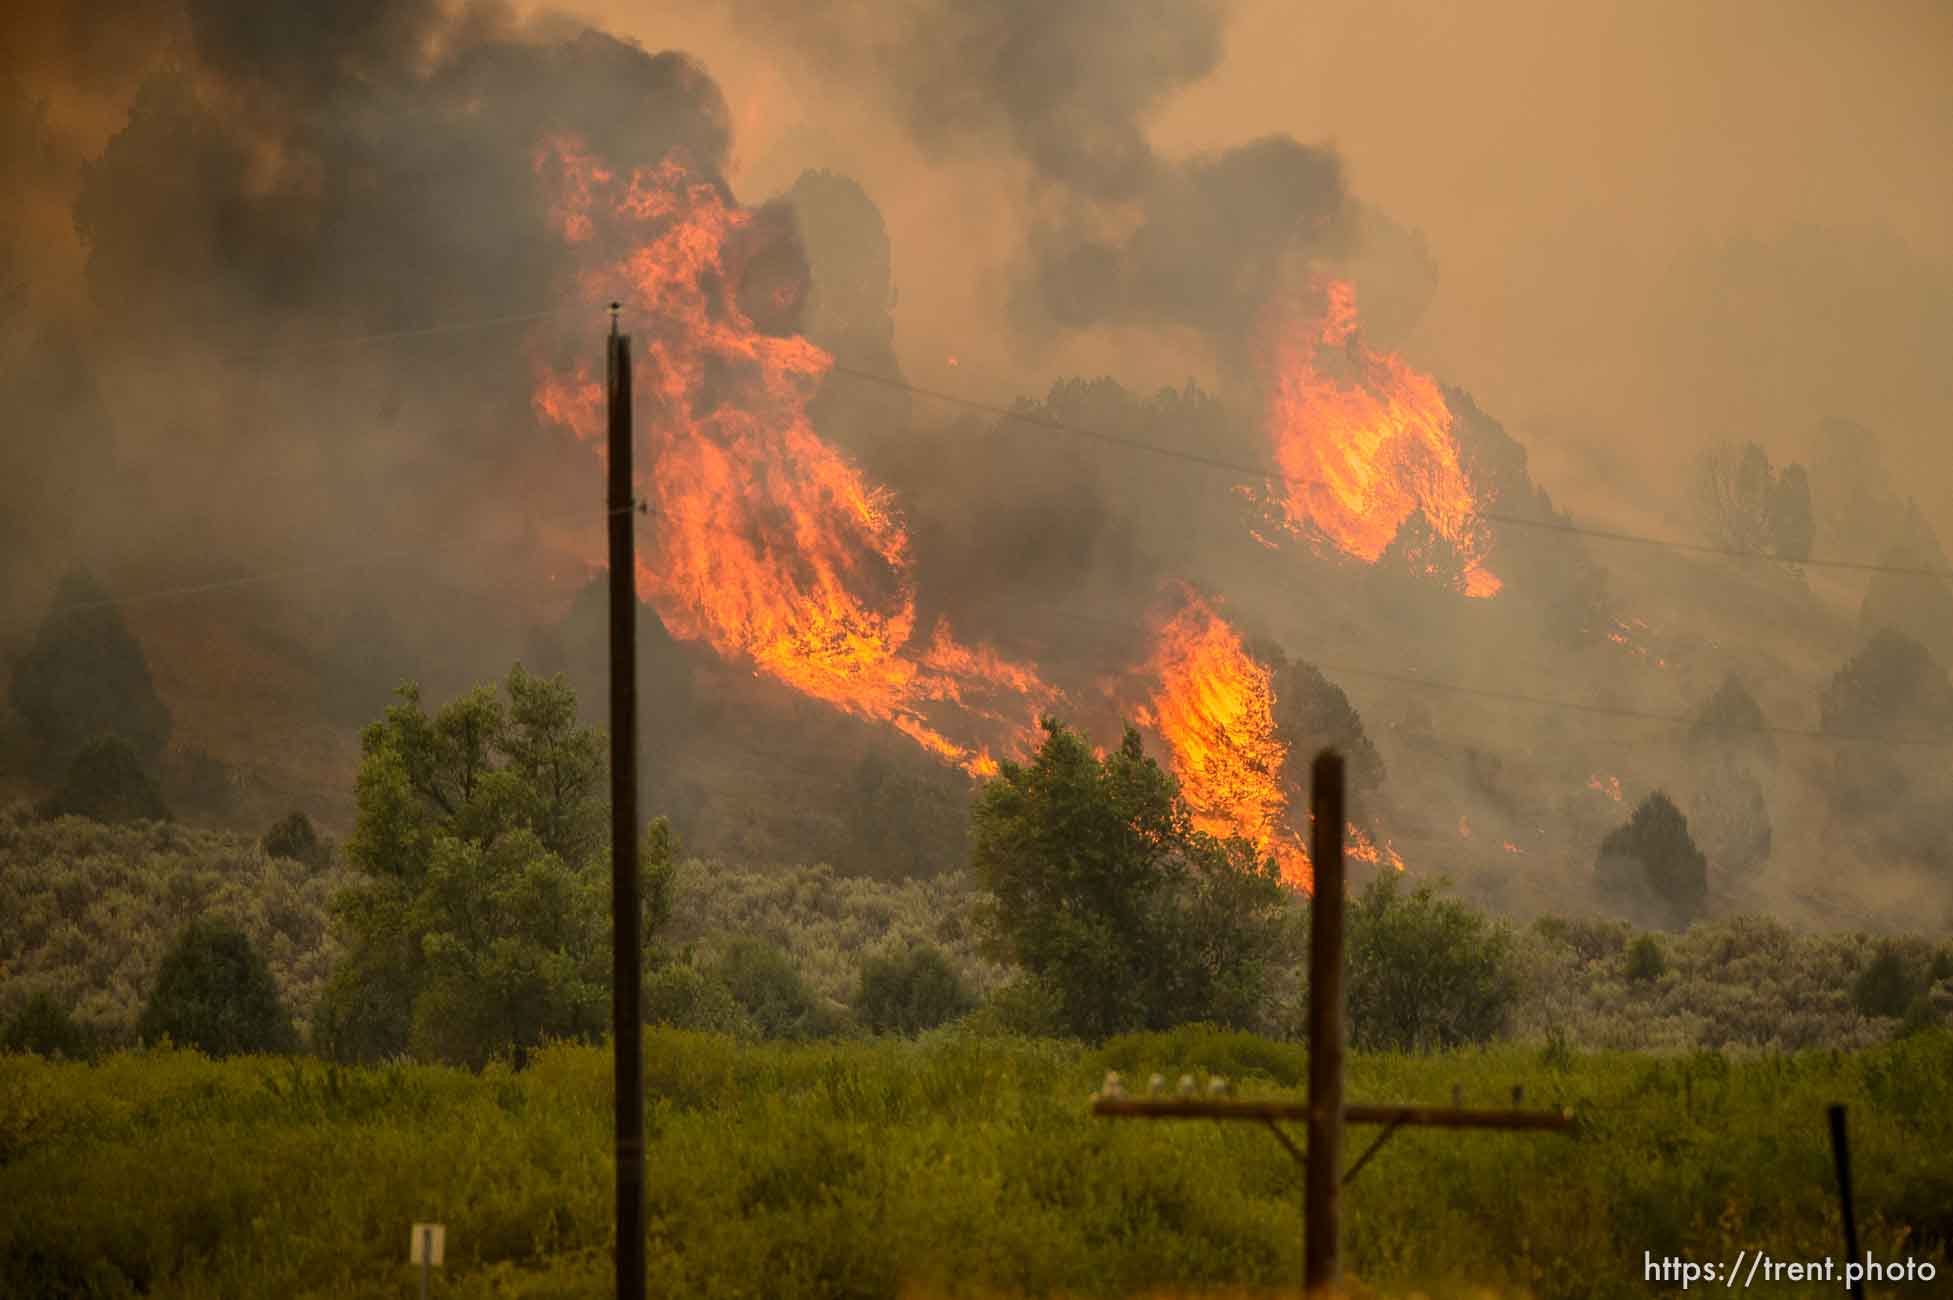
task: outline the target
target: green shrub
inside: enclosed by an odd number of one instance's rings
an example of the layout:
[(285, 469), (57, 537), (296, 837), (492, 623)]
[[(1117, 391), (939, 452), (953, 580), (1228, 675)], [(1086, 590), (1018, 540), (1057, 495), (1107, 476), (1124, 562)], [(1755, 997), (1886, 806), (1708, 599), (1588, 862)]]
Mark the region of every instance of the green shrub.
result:
[(1939, 1028), (1942, 1018), (1928, 991), (1920, 991), (1909, 1004), (1901, 1020), (1897, 1037), (1909, 1037)]
[(31, 998), (0, 1032), (0, 1051), (31, 1053), (51, 1059), (84, 1060), (92, 1054), (90, 1036), (74, 1019), (70, 1012), (47, 993), (40, 993)]
[(1489, 1041), (1505, 1030), (1519, 994), (1509, 930), (1457, 900), (1440, 898), (1428, 883), (1405, 895), (1398, 877), (1389, 873), (1374, 880), (1349, 912), (1347, 990), (1352, 1043), (1363, 1048), (1427, 1051)]
[(43, 817), (78, 816), (106, 823), (169, 820), (170, 814), (155, 783), (130, 743), (120, 736), (104, 735), (87, 742), (71, 761), (61, 788), (41, 807)]
[(34, 991), (50, 991), (94, 1036), (99, 1051), (137, 1043), (137, 1024), (165, 954), (191, 920), (221, 919), (243, 930), (264, 957), (303, 1036), (310, 1027), (337, 951), (329, 936), (329, 898), (345, 881), (338, 865), (317, 869), (262, 854), (254, 838), (167, 821), (107, 824), (72, 817), (44, 821), (26, 804), (0, 807), (0, 1024), (19, 1012)]
[(864, 964), (858, 993), (854, 1004), (857, 1017), (873, 1032), (912, 1035), (956, 1019), (971, 1010), (975, 1003), (964, 982), (939, 949), (929, 945), (917, 945), (901, 956), (872, 957)]
[(154, 990), (137, 1026), (144, 1042), (153, 1045), (166, 1037), (179, 1046), (192, 1047), (215, 1058), (244, 1054), (287, 1053), (298, 1049), (297, 1035), (268, 969), (246, 935), (232, 926), (202, 919), (191, 924), (163, 960)]
[(650, 973), (644, 982), (643, 1011), (645, 1023), (683, 1030), (726, 1034), (742, 1038), (757, 1037), (758, 1029), (725, 982), (714, 973), (700, 970), (689, 963), (673, 963)]
[(1048, 982), (1031, 975), (1021, 975), (995, 988), (982, 1005), (964, 1022), (973, 1033), (1007, 1035), (1030, 1038), (1058, 1038), (1068, 1034), (1064, 998)]
[(1926, 991), (1919, 972), (1896, 947), (1888, 943), (1882, 945), (1854, 982), (1852, 993), (1853, 1007), (1862, 1015), (1870, 1017), (1902, 1017)]
[(273, 824), (262, 837), (261, 845), (267, 856), (287, 859), (316, 867), (323, 867), (331, 861), (333, 849), (330, 842), (319, 835), (309, 817), (302, 811), (294, 810)]
[(785, 953), (758, 939), (736, 939), (720, 957), (714, 972), (761, 1036), (771, 1039), (806, 1039), (833, 1032), (838, 1027)]
[(1658, 940), (1652, 935), (1643, 935), (1630, 944), (1626, 952), (1625, 972), (1629, 980), (1639, 983), (1652, 982), (1660, 978), (1667, 968), (1666, 956)]

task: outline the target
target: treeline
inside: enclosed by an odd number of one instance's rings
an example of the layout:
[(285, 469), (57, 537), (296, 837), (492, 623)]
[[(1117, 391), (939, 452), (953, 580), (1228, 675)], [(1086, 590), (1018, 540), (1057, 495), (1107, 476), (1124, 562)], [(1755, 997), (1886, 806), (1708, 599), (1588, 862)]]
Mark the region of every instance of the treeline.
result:
[[(549, 1041), (600, 1041), (610, 1024), (607, 772), (602, 737), (580, 722), (570, 686), (516, 669), (430, 712), (412, 686), (363, 734), (355, 829), (344, 845), (330, 844), (300, 812), (279, 820), (257, 842), (154, 820), (97, 819), (17, 806), (0, 819), (0, 1018), (7, 1046), (72, 1055), (166, 1038), (214, 1053), (307, 1050), (340, 1062), (522, 1060)], [(1200, 832), (1176, 785), (1131, 731), (1109, 752), (1049, 719), (1038, 752), (981, 785), (970, 812), (966, 869), (899, 883), (844, 878), (823, 866), (765, 873), (682, 859), (668, 825), (653, 820), (641, 835), (646, 1016), (654, 1023), (757, 1040), (919, 1033), (956, 1020), (979, 1032), (1089, 1040), (1201, 1022), (1285, 1040), (1301, 1032), (1308, 906), (1248, 844)], [(1706, 866), (1684, 816), (1658, 792), (1603, 841), (1594, 869), (1626, 910), (1663, 929), (1552, 919), (1519, 930), (1425, 884), (1383, 875), (1355, 899), (1350, 918), (1349, 1015), (1356, 1044), (1373, 1049), (1436, 1050), (1518, 1036), (1562, 1047), (1856, 1046), (1939, 1023), (1953, 1008), (1953, 951), (1924, 942), (1795, 934), (1761, 919), (1698, 922)], [(1733, 681), (1717, 696), (1690, 737), (1698, 762), (1735, 782), (1773, 758), (1756, 703)], [(1841, 714), (1862, 715), (1870, 670), (1857, 662), (1833, 701)]]
[[(1524, 928), (1505, 925), (1435, 891), (1383, 886), (1356, 900), (1350, 914), (1352, 1015), (1361, 1043), (1417, 1049), (1502, 1038), (1547, 1049), (1851, 1048), (1887, 1039), (1953, 1013), (1953, 955), (1924, 941), (1798, 932), (1760, 917), (1699, 923), (1680, 934), (1639, 931), (1622, 922), (1547, 918)], [(106, 827), (70, 818), (46, 823), (18, 804), (0, 819), (0, 1030), (8, 1047), (70, 1057), (137, 1045), (171, 945), (201, 916), (234, 927), (262, 957), (300, 1043), (318, 1051), (317, 1013), (344, 942), (334, 934), (331, 901), (352, 879), (344, 864), (310, 865), (238, 836), (161, 825)], [(896, 884), (840, 875), (825, 864), (769, 871), (692, 859), (676, 864), (670, 886), (671, 919), (659, 933), (645, 995), (652, 1022), (760, 1040), (912, 1033), (954, 1020), (979, 1033), (1052, 1033), (1053, 1004), (983, 940), (986, 897), (963, 873)], [(1282, 1041), (1301, 1037), (1306, 902), (1290, 901), (1273, 980), (1249, 1027)]]

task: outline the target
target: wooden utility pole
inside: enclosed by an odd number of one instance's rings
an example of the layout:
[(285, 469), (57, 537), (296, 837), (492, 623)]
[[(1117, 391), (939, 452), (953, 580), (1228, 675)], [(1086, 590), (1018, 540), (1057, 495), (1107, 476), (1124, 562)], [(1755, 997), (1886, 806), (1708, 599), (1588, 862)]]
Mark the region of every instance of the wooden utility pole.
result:
[(1312, 769), (1312, 856), (1313, 878), (1310, 960), (1308, 1138), (1305, 1177), (1305, 1293), (1311, 1296), (1340, 1284), (1340, 1188), (1342, 1183), (1344, 1034), (1343, 947), (1344, 881), (1343, 842), (1344, 810), (1344, 759), (1327, 749), (1316, 756)]
[(635, 611), (635, 566), (632, 401), (629, 337), (617, 332), (617, 304), (613, 304), (608, 349), (608, 493), (613, 960), (613, 1040), (616, 1135), (616, 1295), (619, 1300), (644, 1300), (646, 1283), (645, 1162), (641, 997), (641, 914), (638, 867)]
[[(1221, 1098), (1126, 1098), (1113, 1073), (1092, 1107), (1094, 1115), (1136, 1119), (1247, 1121), (1265, 1125), (1305, 1170), (1304, 1278), (1306, 1294), (1312, 1298), (1338, 1295), (1341, 1284), (1340, 1237), (1340, 1193), (1396, 1132), (1405, 1127), (1573, 1132), (1575, 1118), (1569, 1110), (1519, 1110), (1524, 1094), (1515, 1088), (1512, 1110), (1467, 1109), (1455, 1087), (1452, 1107), (1344, 1104), (1344, 761), (1336, 752), (1325, 750), (1315, 759), (1312, 771), (1313, 857), (1309, 1007), (1309, 1093), (1306, 1105)], [(1349, 1124), (1382, 1126), (1382, 1132), (1344, 1172), (1341, 1166), (1343, 1130)], [(1308, 1143), (1305, 1153), (1281, 1130), (1280, 1121), (1307, 1121)]]

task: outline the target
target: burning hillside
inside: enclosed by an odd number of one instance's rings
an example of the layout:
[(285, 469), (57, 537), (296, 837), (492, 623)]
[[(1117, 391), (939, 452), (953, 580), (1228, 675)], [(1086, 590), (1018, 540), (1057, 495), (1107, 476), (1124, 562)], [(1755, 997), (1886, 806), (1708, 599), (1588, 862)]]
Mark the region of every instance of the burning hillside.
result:
[(1368, 348), (1358, 334), (1354, 286), (1338, 279), (1324, 285), (1322, 309), (1313, 317), (1277, 310), (1264, 337), (1268, 428), (1283, 481), (1282, 494), (1274, 504), (1277, 521), (1292, 533), (1324, 541), (1345, 555), (1375, 564), (1413, 515), (1420, 513), (1432, 532), (1454, 549), (1463, 568), (1460, 586), (1466, 595), (1483, 598), (1497, 594), (1502, 584), (1480, 559), (1486, 544), (1479, 506), (1462, 464), (1451, 413), (1437, 383), (1393, 353)]
[[(642, 350), (649, 457), (640, 488), (654, 513), (637, 586), (675, 637), (696, 641), (845, 712), (886, 722), (936, 754), (977, 774), (992, 770), (991, 746), (1016, 744), (1057, 694), (1031, 669), (956, 640), (945, 624), (919, 630), (907, 532), (896, 503), (815, 433), (805, 408), (830, 358), (790, 328), (804, 287), (782, 254), (794, 251), (789, 231), (766, 228), (767, 213), (738, 208), (717, 184), (674, 154), (657, 167), (619, 174), (573, 140), (554, 140), (538, 152), (537, 170), (559, 196), (555, 222), (563, 238), (586, 254), (579, 287), (593, 307), (615, 296), (626, 300)], [(601, 394), (587, 366), (569, 373), (545, 367), (533, 400), (543, 417), (591, 440), (601, 428)]]
[[(1295, 753), (1277, 726), (1273, 673), (1249, 652), (1238, 635), (1209, 602), (1189, 590), (1180, 608), (1160, 625), (1147, 671), (1157, 682), (1147, 703), (1135, 712), (1140, 722), (1156, 731), (1170, 750), (1170, 765), (1199, 829), (1217, 836), (1245, 838), (1264, 857), (1274, 859), (1287, 883), (1304, 890), (1312, 889), (1313, 874), (1308, 851), (1298, 828), (1307, 812), (1291, 808), (1291, 792), (1307, 788), (1302, 773), (1311, 756)], [(1346, 827), (1348, 851), (1356, 860), (1403, 869), (1402, 859), (1351, 824)]]

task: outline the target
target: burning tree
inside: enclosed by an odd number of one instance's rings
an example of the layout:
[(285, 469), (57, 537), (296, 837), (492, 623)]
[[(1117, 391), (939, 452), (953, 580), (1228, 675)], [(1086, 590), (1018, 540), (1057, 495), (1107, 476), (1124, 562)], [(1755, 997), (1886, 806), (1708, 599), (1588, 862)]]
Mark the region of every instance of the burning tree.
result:
[[(1197, 829), (1222, 838), (1240, 838), (1277, 864), (1286, 882), (1306, 890), (1312, 879), (1308, 851), (1291, 815), (1307, 783), (1307, 765), (1318, 747), (1331, 744), (1346, 751), (1356, 789), (1372, 788), (1382, 780), (1382, 764), (1345, 695), (1309, 664), (1290, 664), (1277, 648), (1252, 651), (1209, 601), (1189, 588), (1182, 590), (1180, 608), (1160, 623), (1147, 670), (1154, 678), (1150, 696), (1134, 717), (1157, 732), (1169, 748), (1171, 769)], [(1353, 823), (1346, 827), (1352, 856), (1363, 862), (1402, 865), (1387, 845), (1381, 849)]]
[(1268, 389), (1267, 419), (1284, 488), (1276, 510), (1289, 530), (1325, 540), (1345, 555), (1373, 564), (1386, 553), (1412, 514), (1422, 515), (1429, 533), (1446, 544), (1446, 572), (1436, 567), (1437, 548), (1412, 537), (1399, 551), (1474, 598), (1498, 593), (1502, 583), (1481, 561), (1489, 541), (1476, 514), (1480, 506), (1463, 464), (1450, 410), (1439, 384), (1394, 353), (1371, 348), (1359, 337), (1354, 286), (1338, 279), (1322, 285), (1322, 306), (1312, 315), (1277, 309), (1265, 334), (1263, 363)]
[[(638, 487), (658, 518), (636, 578), (639, 592), (675, 638), (696, 642), (845, 713), (886, 723), (941, 759), (980, 775), (995, 769), (987, 746), (1016, 744), (1057, 694), (1029, 668), (955, 639), (946, 623), (919, 621), (909, 532), (894, 496), (817, 434), (807, 408), (833, 360), (797, 331), (809, 283), (791, 215), (785, 208), (746, 209), (733, 202), (723, 182), (675, 150), (653, 168), (613, 168), (574, 138), (545, 141), (534, 166), (556, 197), (553, 224), (586, 266), (578, 286), (594, 309), (624, 285), (650, 378), (643, 388), (647, 427), (658, 429)], [(603, 392), (586, 364), (542, 367), (533, 401), (539, 415), (592, 441), (602, 429)]]

